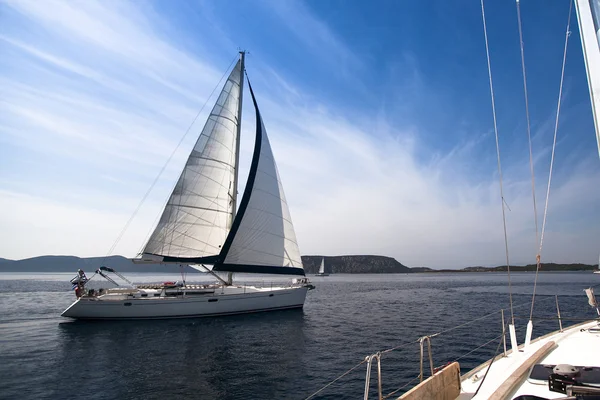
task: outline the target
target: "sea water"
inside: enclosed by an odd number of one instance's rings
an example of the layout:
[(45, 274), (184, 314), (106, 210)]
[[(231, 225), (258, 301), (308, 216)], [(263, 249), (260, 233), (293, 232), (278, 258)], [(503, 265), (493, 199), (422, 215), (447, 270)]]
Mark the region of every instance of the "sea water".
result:
[[(395, 347), (401, 348), (382, 355), (382, 375), (384, 395), (406, 385), (414, 385), (419, 372), (419, 337), (444, 332), (431, 340), (435, 367), (459, 359), (463, 373), (503, 350), (498, 338), (502, 331), (500, 308), (505, 308), (506, 323), (511, 318), (506, 273), (449, 273), (362, 275), (334, 275), (310, 278), (317, 288), (308, 293), (304, 309), (233, 316), (175, 320), (78, 322), (60, 317), (60, 313), (76, 299), (68, 280), (75, 274), (0, 273), (0, 399), (163, 399), (167, 396), (180, 399), (304, 399), (372, 354)], [(600, 283), (600, 275), (588, 273), (544, 273), (539, 275), (534, 314), (534, 337), (557, 329), (555, 295), (559, 295), (559, 304), (564, 326), (595, 316), (582, 289)], [(526, 323), (529, 317), (534, 273), (512, 273), (514, 315), (519, 342), (523, 343)], [(355, 399), (362, 397), (366, 368), (364, 363), (313, 398)], [(178, 279), (172, 275), (129, 274), (128, 278), (136, 282), (158, 282)], [(374, 366), (372, 377), (372, 397), (376, 399), (377, 374)], [(269, 277), (259, 278), (267, 285)], [(187, 278), (205, 280), (205, 276)]]

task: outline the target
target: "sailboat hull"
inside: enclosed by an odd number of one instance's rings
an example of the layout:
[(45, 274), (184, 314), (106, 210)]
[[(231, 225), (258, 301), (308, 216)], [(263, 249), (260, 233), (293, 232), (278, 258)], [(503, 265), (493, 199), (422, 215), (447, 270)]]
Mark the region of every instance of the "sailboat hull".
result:
[(173, 296), (151, 297), (138, 297), (134, 294), (110, 294), (94, 297), (81, 297), (62, 313), (62, 316), (77, 319), (100, 319), (123, 320), (185, 318), (217, 316), (302, 308), (309, 288), (305, 286), (266, 289), (250, 287), (236, 287), (221, 287), (213, 293)]

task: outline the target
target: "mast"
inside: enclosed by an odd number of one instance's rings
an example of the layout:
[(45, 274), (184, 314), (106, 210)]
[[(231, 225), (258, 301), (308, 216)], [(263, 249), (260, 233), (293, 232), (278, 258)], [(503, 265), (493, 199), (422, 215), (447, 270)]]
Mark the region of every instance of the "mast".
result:
[[(243, 101), (243, 89), (245, 65), (245, 51), (240, 51), (240, 75), (239, 79), (240, 85), (239, 90), (238, 109), (237, 118), (236, 143), (235, 154), (234, 175), (232, 199), (233, 204), (231, 218), (229, 224), (230, 230), (236, 215), (237, 209), (238, 179), (239, 171), (239, 157), (241, 130), (242, 107)], [(233, 272), (228, 272), (226, 282), (227, 285), (231, 285), (233, 280)]]
[(598, 146), (599, 156), (600, 154), (600, 0), (575, 0), (576, 9), (579, 23), (580, 35), (587, 74), (591, 105)]
[(230, 229), (237, 211), (238, 178), (239, 172), (239, 153), (240, 147), (241, 125), (243, 97), (243, 89), (245, 65), (245, 51), (240, 51), (240, 66), (241, 64), (239, 81), (240, 83), (238, 105), (237, 121), (236, 142), (235, 157), (233, 191), (232, 197), (233, 205), (233, 211), (229, 227)]

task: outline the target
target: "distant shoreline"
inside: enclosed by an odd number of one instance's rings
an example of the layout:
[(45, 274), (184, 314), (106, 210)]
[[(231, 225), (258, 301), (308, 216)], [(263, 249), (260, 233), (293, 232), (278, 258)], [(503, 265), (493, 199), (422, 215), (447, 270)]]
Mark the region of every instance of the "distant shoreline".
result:
[[(332, 256), (310, 255), (301, 257), (306, 275), (312, 275), (317, 273), (322, 260), (325, 260), (325, 272), (332, 274), (376, 274), (419, 273), (464, 273), (507, 272), (506, 266), (487, 267), (475, 266), (456, 269), (435, 269), (427, 267), (408, 267), (391, 257), (375, 255), (352, 255)], [(180, 269), (172, 265), (142, 265), (134, 264), (131, 260), (121, 256), (99, 257), (82, 258), (73, 256), (41, 256), (22, 260), (9, 260), (0, 258), (0, 272), (47, 272), (51, 273), (66, 272), (74, 272), (80, 268), (87, 272), (93, 272), (101, 266), (109, 266), (122, 273), (176, 273)], [(593, 271), (598, 269), (597, 265), (574, 263), (569, 264), (543, 263), (539, 272), (558, 272)], [(537, 265), (531, 264), (523, 266), (510, 266), (511, 272), (535, 272)], [(201, 273), (187, 266), (186, 273)]]
[[(546, 264), (542, 263), (540, 267), (540, 272), (575, 272), (579, 271), (583, 272), (588, 271), (594, 271), (598, 269), (598, 265), (581, 264), (581, 263), (564, 264), (548, 263)], [(444, 272), (453, 273), (468, 272), (466, 273), (473, 272), (481, 273), (488, 272), (507, 272), (507, 267), (505, 264), (504, 266), (490, 267), (474, 266), (476, 267), (468, 267), (460, 269), (444, 269), (440, 270), (416, 267), (410, 269), (418, 269), (414, 273), (431, 272), (435, 273)], [(537, 266), (533, 264), (522, 266), (510, 266), (510, 272), (536, 272)]]

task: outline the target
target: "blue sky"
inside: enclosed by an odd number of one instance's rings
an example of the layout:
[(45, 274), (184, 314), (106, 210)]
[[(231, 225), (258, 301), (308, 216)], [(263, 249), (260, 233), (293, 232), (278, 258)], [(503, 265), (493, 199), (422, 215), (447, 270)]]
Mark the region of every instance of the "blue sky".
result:
[[(410, 266), (454, 267), (503, 264), (504, 250), (495, 148), (480, 5), (478, 1), (434, 2), (380, 1), (368, 4), (357, 1), (220, 1), (138, 1), (0, 2), (0, 209), (0, 257), (17, 259), (45, 254), (105, 255), (144, 194), (241, 47), (250, 51), (247, 65), (280, 170), (302, 254), (387, 254)], [(546, 237), (541, 259), (550, 262), (597, 262), (600, 242), (600, 169), (577, 24), (573, 13)], [(518, 264), (534, 262), (536, 251), (516, 10), (513, 2), (488, 2), (486, 9), (503, 168), (511, 260)], [(538, 210), (543, 210), (569, 2), (529, 0), (521, 4), (537, 186)], [(114, 252), (133, 257), (147, 236), (212, 105), (212, 97)], [(254, 117), (248, 101), (243, 111), (242, 168), (246, 170), (253, 143)]]

